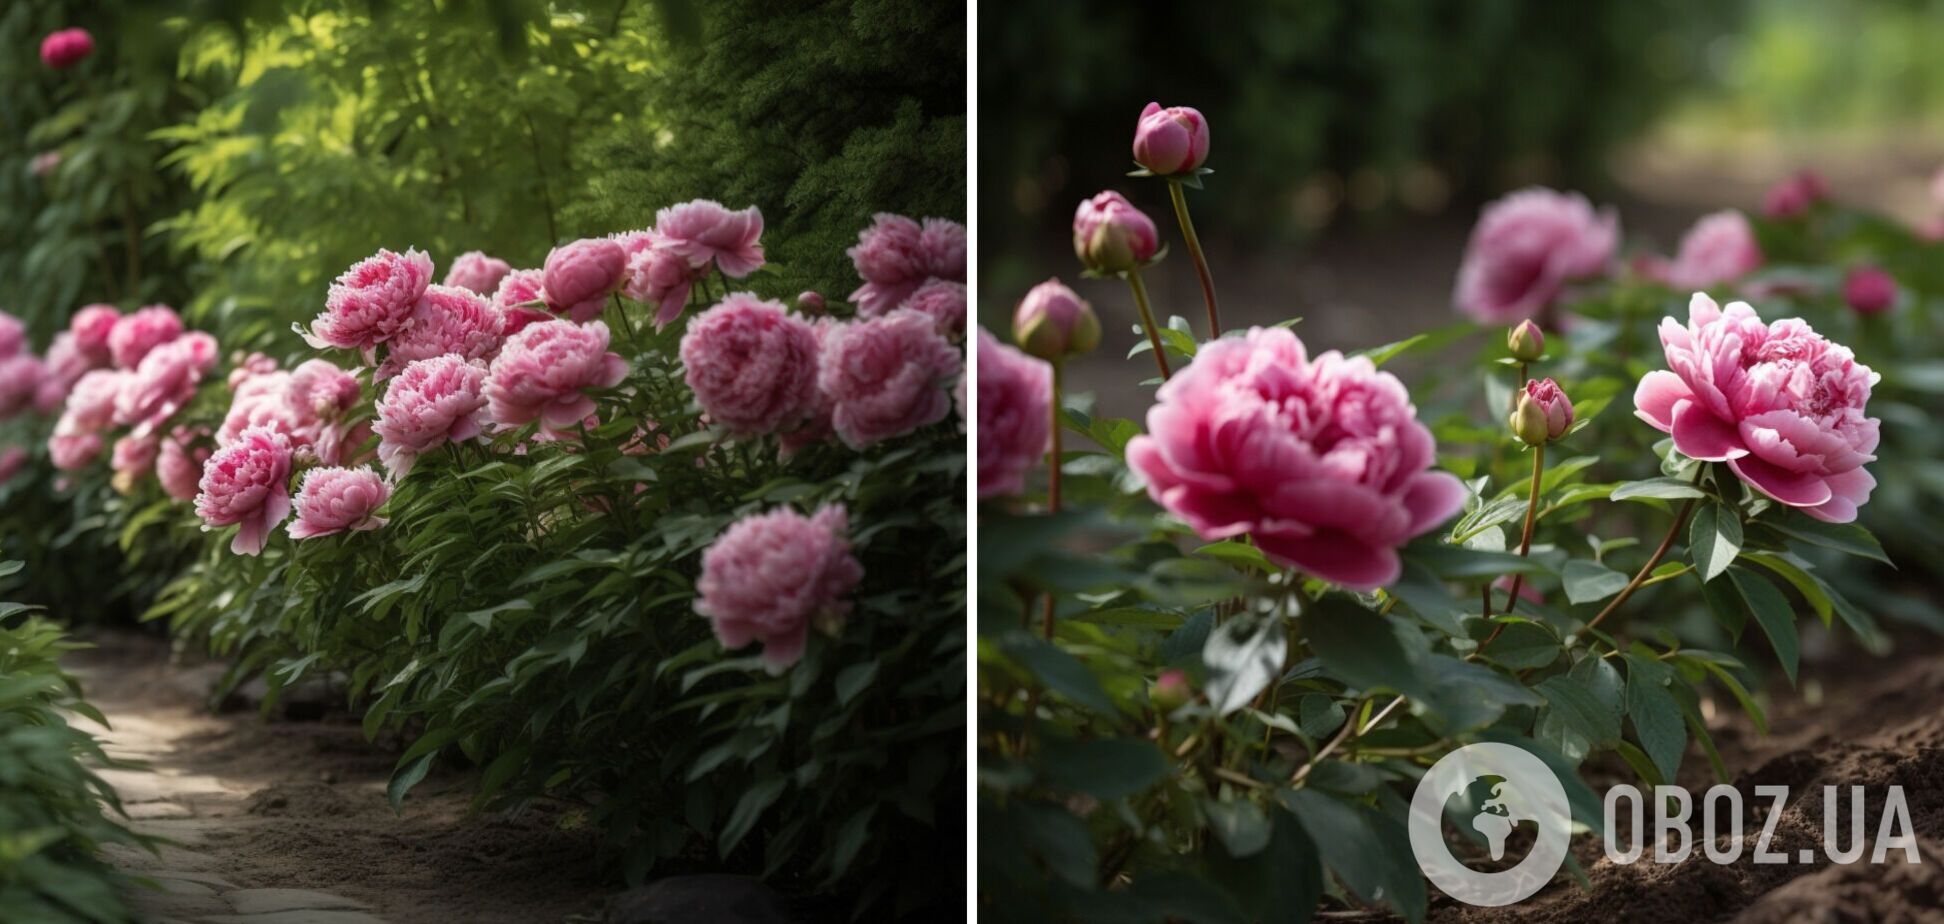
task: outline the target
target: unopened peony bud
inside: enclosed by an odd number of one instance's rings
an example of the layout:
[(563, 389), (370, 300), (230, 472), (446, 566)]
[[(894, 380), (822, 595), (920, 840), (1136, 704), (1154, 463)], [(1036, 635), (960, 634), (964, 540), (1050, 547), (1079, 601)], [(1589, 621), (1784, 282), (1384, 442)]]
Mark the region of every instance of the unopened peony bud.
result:
[(1573, 424), (1573, 409), (1565, 394), (1551, 378), (1528, 381), (1523, 392), (1519, 395), (1508, 424), (1516, 436), (1529, 445), (1538, 446), (1562, 438)]
[(1024, 352), (1050, 362), (1056, 362), (1092, 351), (1099, 344), (1102, 328), (1090, 305), (1057, 279), (1050, 279), (1031, 289), (1015, 310), (1013, 337)]
[(1145, 265), (1154, 255), (1158, 246), (1158, 233), (1154, 222), (1116, 191), (1105, 191), (1079, 204), (1074, 221), (1074, 246), (1077, 257), (1091, 270), (1107, 273), (1121, 273)]
[(1164, 714), (1171, 713), (1189, 702), (1194, 697), (1194, 691), (1185, 672), (1178, 669), (1171, 669), (1160, 674), (1154, 682), (1150, 691), (1150, 701), (1158, 711)]
[(70, 68), (93, 53), (95, 46), (91, 34), (85, 29), (76, 27), (57, 31), (47, 36), (41, 44), (40, 53), (43, 64), (51, 69), (60, 70)]
[(1201, 167), (1209, 153), (1210, 136), (1206, 120), (1198, 110), (1188, 107), (1163, 107), (1152, 101), (1142, 112), (1132, 146), (1134, 158), (1141, 166), (1156, 174), (1165, 176), (1192, 172)]
[(1528, 318), (1509, 330), (1507, 345), (1512, 356), (1522, 362), (1533, 362), (1544, 356), (1545, 342), (1543, 333), (1532, 320)]
[(1897, 296), (1897, 286), (1895, 280), (1886, 271), (1874, 266), (1865, 265), (1853, 268), (1846, 275), (1843, 287), (1843, 296), (1848, 306), (1858, 314), (1867, 315), (1881, 314), (1894, 307)]
[(800, 313), (811, 316), (822, 315), (826, 309), (826, 302), (824, 298), (819, 292), (812, 290), (806, 290), (797, 296), (796, 305)]

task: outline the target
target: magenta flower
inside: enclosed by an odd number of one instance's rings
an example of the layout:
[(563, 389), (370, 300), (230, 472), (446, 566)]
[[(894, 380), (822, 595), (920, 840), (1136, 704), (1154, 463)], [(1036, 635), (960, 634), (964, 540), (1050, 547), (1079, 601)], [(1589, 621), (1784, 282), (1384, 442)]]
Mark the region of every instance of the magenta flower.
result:
[(1763, 203), (1763, 214), (1770, 219), (1791, 219), (1806, 213), (1812, 207), (1828, 198), (1828, 188), (1821, 176), (1813, 170), (1804, 169), (1776, 183), (1765, 193)]
[(148, 352), (130, 376), (125, 377), (115, 405), (114, 423), (136, 427), (136, 435), (143, 435), (175, 413), (192, 399), (201, 380), (216, 363), (217, 347), (215, 339), (207, 333), (198, 331), (185, 334)]
[(1151, 101), (1142, 111), (1132, 145), (1134, 160), (1153, 173), (1164, 176), (1193, 172), (1202, 166), (1209, 153), (1210, 136), (1206, 120), (1198, 110), (1188, 107), (1163, 107)]
[(378, 456), (395, 478), (405, 478), (420, 455), (448, 441), (461, 442), (477, 438), (482, 431), (482, 416), (488, 400), (484, 392), (487, 369), (453, 354), (409, 363), (399, 375), (393, 378), (376, 407), (378, 421), (372, 428), (379, 438)]
[(265, 427), (253, 427), (242, 432), (235, 441), (215, 451), (205, 465), (194, 505), (207, 530), (235, 525), (240, 527), (230, 547), (235, 554), (260, 555), (271, 530), (285, 519), (290, 510), (289, 481), (292, 464), (292, 447), (286, 435)]
[(18, 318), (9, 313), (0, 310), (0, 359), (12, 358), (22, 353), (27, 344), (27, 336), (25, 324)]
[(1394, 582), (1402, 571), (1396, 548), (1439, 525), (1463, 506), (1466, 490), (1452, 474), (1433, 470), (1435, 441), (1418, 419), (1403, 384), (1362, 357), (1347, 358), (1333, 351), (1310, 360), (1301, 341), (1289, 330), (1255, 328), (1240, 338), (1225, 338), (1203, 346), (1195, 360), (1162, 385), (1147, 416), (1149, 434), (1136, 437), (1127, 447), (1128, 464), (1146, 480), (1150, 497), (1211, 541), (1249, 535), (1270, 558), (1349, 588), (1366, 591)]
[(47, 374), (41, 360), (29, 353), (20, 353), (0, 360), (0, 420), (6, 420), (35, 407), (36, 398)]
[(846, 251), (864, 284), (849, 296), (857, 305), (861, 316), (881, 316), (902, 304), (926, 279), (935, 277), (962, 283), (966, 278), (966, 242), (964, 226), (946, 219), (927, 218), (922, 222), (890, 213), (875, 214), (873, 225), (859, 233), (859, 243)]
[(750, 293), (738, 291), (693, 320), (684, 335), (679, 349), (686, 381), (709, 418), (734, 435), (749, 436), (789, 429), (811, 412), (816, 390), (819, 339), (809, 323), (788, 313), (780, 302), (762, 300)]
[(1505, 324), (1540, 315), (1556, 301), (1568, 282), (1605, 273), (1619, 240), (1618, 217), (1610, 207), (1596, 212), (1584, 196), (1535, 187), (1514, 192), (1486, 206), (1470, 237), (1461, 264), (1454, 296), (1455, 307), (1480, 323)]
[(1006, 345), (980, 327), (977, 363), (978, 415), (978, 489), (980, 498), (1018, 495), (1023, 490), (1025, 475), (1043, 461), (1049, 446), (1052, 372), (1050, 364)]
[(1154, 222), (1116, 191), (1108, 190), (1082, 201), (1076, 210), (1073, 226), (1073, 242), (1076, 256), (1090, 269), (1099, 272), (1120, 273), (1142, 266), (1153, 258), (1158, 248), (1158, 233)]
[(610, 333), (604, 322), (596, 321), (583, 325), (557, 320), (531, 325), (509, 339), (491, 365), (484, 387), (494, 422), (507, 429), (538, 420), (542, 439), (563, 438), (567, 429), (584, 422), (597, 408), (586, 390), (616, 387), (625, 378), (630, 366), (620, 355), (609, 351)]
[(431, 280), (434, 267), (429, 255), (411, 248), (402, 255), (382, 248), (374, 255), (355, 264), (338, 277), (328, 291), (325, 310), (313, 320), (310, 330), (296, 329), (312, 347), (321, 349), (330, 347), (360, 350), (369, 362), (377, 345), (389, 341), (405, 326)]
[(125, 370), (134, 370), (151, 349), (177, 338), (184, 329), (179, 314), (166, 305), (150, 305), (126, 316), (118, 317), (107, 338), (108, 349), (114, 365)]
[(85, 306), (70, 318), (69, 330), (73, 335), (76, 349), (95, 367), (106, 366), (113, 362), (113, 352), (109, 342), (121, 316), (115, 307), (103, 304)]
[(495, 293), (502, 281), (512, 270), (507, 262), (487, 255), (480, 251), (470, 251), (462, 254), (453, 261), (444, 280), (444, 285), (468, 290), (478, 295), (490, 297)]
[(501, 347), (504, 319), (487, 299), (467, 289), (442, 285), (431, 285), (405, 325), (388, 344), (386, 358), (374, 373), (374, 381), (381, 381), (395, 375), (406, 363), (453, 353), (469, 360), (490, 361)]
[(627, 276), (627, 256), (621, 244), (606, 238), (587, 238), (552, 249), (546, 260), (543, 279), (543, 294), (547, 308), (555, 314), (568, 316), (575, 322), (583, 323), (599, 316), (609, 295), (620, 288)]
[(1666, 268), (1665, 281), (1670, 287), (1687, 290), (1701, 290), (1735, 280), (1760, 267), (1765, 260), (1749, 223), (1743, 214), (1732, 209), (1716, 212), (1701, 218), (1684, 236), (1674, 261)]
[(1852, 268), (1846, 275), (1843, 286), (1843, 296), (1846, 304), (1854, 311), (1862, 315), (1876, 315), (1889, 311), (1895, 306), (1898, 290), (1895, 279), (1879, 267), (1863, 265)]
[(801, 658), (812, 623), (825, 625), (841, 621), (852, 609), (848, 597), (864, 572), (849, 550), (847, 513), (842, 506), (826, 506), (809, 519), (787, 508), (746, 517), (726, 529), (703, 555), (703, 572), (697, 583), (696, 612), (709, 619), (720, 644), (732, 650), (756, 641), (763, 646), (761, 658), (772, 673), (780, 673)]
[(940, 335), (956, 342), (964, 338), (967, 313), (967, 287), (962, 283), (934, 277), (926, 281), (908, 297), (901, 307), (929, 317)]
[(387, 520), (374, 514), (390, 497), (391, 487), (379, 474), (367, 468), (349, 469), (338, 467), (322, 467), (306, 471), (295, 501), (296, 518), (286, 528), (292, 538), (300, 540), (351, 531), (374, 530), (385, 525)]
[(50, 69), (63, 70), (71, 67), (90, 56), (96, 48), (91, 34), (85, 29), (76, 27), (56, 31), (45, 37), (40, 47), (40, 56), (44, 65)]
[(699, 199), (658, 210), (655, 228), (657, 244), (684, 258), (692, 268), (705, 268), (712, 259), (724, 275), (733, 278), (743, 278), (765, 263), (764, 251), (759, 239), (763, 229), (763, 219), (759, 209), (754, 205), (739, 211), (732, 211), (712, 200)]
[(1764, 324), (1747, 303), (1732, 302), (1724, 311), (1704, 293), (1695, 293), (1690, 303), (1689, 321), (1685, 328), (1670, 317), (1661, 321), (1660, 336), (1669, 369), (1649, 372), (1640, 382), (1635, 393), (1636, 415), (1673, 438), (1674, 448), (1688, 458), (1726, 463), (1743, 481), (1774, 500), (1828, 522), (1850, 523), (1877, 483), (1862, 466), (1873, 459), (1879, 436), (1879, 421), (1864, 414), (1877, 374), (1855, 360), (1851, 350), (1826, 340), (1798, 318)]
[(166, 494), (172, 498), (182, 501), (193, 501), (200, 490), (199, 484), (205, 463), (214, 451), (207, 427), (176, 426), (160, 439), (155, 462), (155, 472)]
[(897, 310), (884, 317), (835, 328), (826, 336), (818, 362), (818, 387), (831, 403), (831, 425), (843, 443), (856, 451), (943, 420), (951, 408), (950, 386), (961, 373), (963, 362), (958, 350), (937, 333), (930, 318), (911, 310)]
[(627, 281), (624, 286), (624, 294), (632, 300), (657, 305), (654, 322), (658, 331), (675, 320), (685, 308), (693, 288), (702, 274), (687, 257), (673, 248), (655, 243), (650, 231), (650, 244), (633, 252), (629, 258)]

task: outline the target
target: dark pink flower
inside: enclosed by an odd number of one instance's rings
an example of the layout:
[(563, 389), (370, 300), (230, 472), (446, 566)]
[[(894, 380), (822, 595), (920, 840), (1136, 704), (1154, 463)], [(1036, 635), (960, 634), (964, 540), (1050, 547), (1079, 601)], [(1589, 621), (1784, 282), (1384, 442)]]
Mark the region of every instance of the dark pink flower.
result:
[(325, 311), (315, 318), (309, 330), (297, 329), (308, 344), (319, 349), (331, 347), (360, 350), (370, 359), (376, 346), (388, 341), (404, 327), (430, 282), (434, 267), (430, 256), (413, 248), (401, 254), (384, 249), (352, 266), (339, 276), (328, 292)]
[(816, 392), (818, 339), (809, 323), (788, 313), (781, 303), (763, 300), (751, 293), (737, 292), (691, 321), (679, 347), (686, 380), (704, 411), (722, 428), (737, 435), (754, 435), (787, 430), (803, 419), (810, 410)]
[(576, 322), (584, 323), (600, 315), (609, 295), (621, 287), (627, 276), (627, 256), (621, 244), (606, 238), (587, 238), (552, 249), (546, 261), (543, 279), (543, 294), (547, 308), (555, 314), (568, 316)]
[(465, 289), (482, 296), (492, 296), (511, 269), (507, 262), (487, 255), (480, 251), (470, 251), (462, 254), (453, 261), (444, 280), (444, 285)]
[(0, 359), (12, 358), (20, 354), (25, 350), (27, 342), (26, 327), (22, 321), (9, 313), (0, 310)]
[(934, 277), (929, 279), (909, 296), (900, 308), (917, 312), (931, 318), (938, 333), (955, 342), (964, 338), (967, 313), (967, 287), (962, 283)]
[(595, 413), (596, 404), (586, 391), (615, 387), (625, 378), (630, 366), (618, 354), (608, 351), (610, 332), (604, 322), (595, 321), (580, 326), (561, 319), (529, 326), (508, 340), (491, 365), (482, 391), (489, 401), (491, 418), (504, 429), (539, 420), (541, 438), (560, 438)]
[(379, 474), (367, 468), (322, 467), (306, 471), (295, 501), (296, 518), (286, 528), (292, 538), (300, 540), (351, 531), (375, 530), (388, 522), (375, 513), (390, 497), (391, 487)]
[(107, 366), (113, 362), (113, 352), (109, 342), (121, 316), (115, 307), (103, 304), (93, 304), (80, 309), (70, 320), (69, 329), (74, 337), (75, 346), (91, 365), (96, 367)]
[(657, 212), (655, 229), (657, 244), (684, 258), (692, 267), (705, 268), (712, 259), (726, 277), (741, 278), (763, 265), (766, 259), (759, 239), (763, 229), (763, 219), (759, 209), (754, 205), (739, 211), (732, 211), (712, 200), (700, 199), (661, 209)]
[(1703, 216), (1683, 237), (1678, 253), (1666, 270), (1665, 282), (1672, 288), (1687, 290), (1702, 290), (1735, 280), (1760, 267), (1764, 259), (1751, 227), (1743, 213), (1730, 209)]
[(45, 369), (41, 361), (31, 354), (22, 353), (0, 359), (0, 420), (8, 419), (35, 407), (36, 399), (46, 375)]
[(842, 506), (828, 506), (807, 518), (787, 508), (746, 517), (725, 530), (703, 555), (703, 572), (697, 583), (696, 611), (710, 620), (716, 636), (725, 648), (740, 648), (754, 641), (763, 645), (762, 659), (773, 673), (780, 673), (801, 658), (812, 623), (825, 624), (841, 621), (852, 609), (848, 597), (864, 572), (849, 550), (847, 514)]
[(95, 44), (91, 34), (85, 29), (76, 27), (56, 31), (45, 37), (40, 47), (40, 56), (44, 65), (50, 69), (63, 70), (71, 67), (90, 56), (94, 52)]
[(1154, 222), (1116, 191), (1108, 190), (1081, 202), (1076, 211), (1073, 226), (1073, 242), (1076, 256), (1091, 270), (1107, 273), (1120, 273), (1144, 265), (1153, 258), (1158, 248), (1158, 233)]
[(977, 364), (978, 412), (978, 490), (980, 499), (1016, 495), (1022, 491), (1026, 474), (1044, 461), (1050, 441), (1051, 365), (1006, 345), (980, 327)]
[(237, 524), (240, 528), (230, 547), (237, 554), (260, 555), (271, 530), (285, 519), (290, 510), (289, 481), (292, 464), (292, 446), (284, 434), (265, 427), (253, 427), (242, 432), (235, 441), (215, 451), (205, 465), (194, 505), (208, 530)]
[(958, 350), (936, 332), (932, 319), (904, 308), (883, 317), (835, 328), (826, 336), (818, 362), (817, 386), (831, 403), (831, 423), (840, 440), (855, 451), (941, 421), (951, 409), (950, 387), (964, 366)]
[(185, 334), (148, 352), (131, 375), (125, 378), (115, 406), (114, 423), (136, 427), (136, 435), (144, 435), (163, 422), (192, 399), (201, 380), (217, 362), (217, 347), (215, 339), (207, 333), (198, 331)]
[(381, 440), (377, 454), (395, 478), (406, 478), (419, 455), (447, 442), (463, 442), (481, 435), (483, 413), (488, 400), (484, 392), (487, 369), (453, 354), (410, 363), (391, 382), (376, 407), (378, 421), (372, 428)]
[(1864, 265), (1853, 268), (1846, 274), (1843, 287), (1843, 296), (1846, 303), (1853, 311), (1863, 315), (1873, 315), (1887, 312), (1895, 306), (1898, 293), (1897, 281), (1886, 272), (1877, 266)]
[(1210, 137), (1207, 122), (1198, 110), (1188, 107), (1163, 107), (1151, 101), (1142, 111), (1132, 145), (1134, 161), (1155, 174), (1165, 176), (1193, 172), (1205, 162), (1209, 152)]
[(1763, 202), (1763, 214), (1770, 219), (1788, 219), (1797, 217), (1805, 213), (1813, 206), (1827, 200), (1828, 190), (1823, 178), (1813, 170), (1804, 169), (1776, 183), (1765, 194)]
[(1611, 208), (1596, 212), (1585, 197), (1537, 187), (1514, 192), (1486, 206), (1471, 234), (1459, 271), (1454, 297), (1456, 308), (1482, 324), (1506, 324), (1541, 314), (1556, 301), (1568, 282), (1605, 273), (1619, 240), (1618, 217)]

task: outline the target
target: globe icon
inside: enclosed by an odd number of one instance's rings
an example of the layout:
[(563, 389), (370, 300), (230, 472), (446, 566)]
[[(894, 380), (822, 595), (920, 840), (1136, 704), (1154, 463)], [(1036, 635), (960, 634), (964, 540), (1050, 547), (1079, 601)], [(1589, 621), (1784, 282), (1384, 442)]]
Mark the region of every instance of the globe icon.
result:
[[(1509, 743), (1488, 741), (1466, 745), (1442, 757), (1420, 780), (1412, 799), (1408, 829), (1414, 856), (1430, 881), (1452, 898), (1475, 906), (1503, 906), (1534, 894), (1556, 874), (1568, 852), (1572, 820), (1563, 786), (1550, 768), (1531, 753)], [(1508, 868), (1489, 870), (1470, 868), (1453, 853), (1444, 836), (1447, 822), (1486, 845), (1493, 862), (1505, 860), (1510, 835), (1524, 826), (1533, 833), (1531, 847), (1519, 861)]]

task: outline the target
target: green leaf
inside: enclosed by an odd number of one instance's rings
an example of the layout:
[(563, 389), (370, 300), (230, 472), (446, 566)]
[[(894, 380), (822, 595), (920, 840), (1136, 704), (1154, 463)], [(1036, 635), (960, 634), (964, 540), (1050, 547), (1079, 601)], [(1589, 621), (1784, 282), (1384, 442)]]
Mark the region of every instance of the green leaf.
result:
[(1567, 563), (1562, 572), (1564, 588), (1569, 601), (1574, 604), (1594, 602), (1612, 596), (1625, 588), (1629, 581), (1627, 576), (1596, 562), (1580, 559), (1575, 559)]
[(1229, 856), (1236, 858), (1246, 858), (1259, 852), (1268, 846), (1272, 832), (1270, 818), (1258, 804), (1246, 800), (1227, 802), (1212, 800), (1204, 803), (1204, 812), (1211, 828)]
[(418, 784), (427, 774), (436, 755), (435, 751), (421, 756), (393, 775), (387, 788), (388, 800), (395, 811), (402, 811), (402, 802), (409, 790)]
[(754, 784), (744, 792), (721, 831), (718, 847), (720, 856), (726, 859), (754, 826), (764, 813), (781, 795), (787, 784), (787, 777), (777, 776)]
[(1664, 780), (1676, 779), (1686, 744), (1686, 733), (1678, 705), (1665, 687), (1672, 679), (1672, 669), (1657, 660), (1632, 653), (1623, 656), (1627, 663), (1626, 710), (1641, 746)]
[(1742, 525), (1734, 510), (1712, 503), (1700, 507), (1695, 513), (1691, 524), (1689, 548), (1692, 560), (1703, 581), (1708, 582), (1725, 572), (1740, 552), (1744, 540)]
[(1719, 582), (1704, 582), (1700, 586), (1703, 599), (1713, 617), (1729, 633), (1731, 638), (1738, 641), (1746, 624), (1746, 613), (1739, 593), (1734, 589), (1732, 581)]
[(1866, 529), (1854, 523), (1846, 524), (1827, 523), (1792, 510), (1772, 518), (1763, 520), (1765, 524), (1791, 537), (1815, 545), (1851, 555), (1867, 558), (1887, 564), (1893, 564), (1873, 535)]
[(1234, 618), (1212, 630), (1203, 649), (1203, 659), (1209, 671), (1204, 690), (1216, 715), (1225, 715), (1243, 707), (1280, 675), (1287, 650), (1287, 638), (1281, 618), (1253, 614)]
[(1830, 593), (1822, 582), (1810, 574), (1790, 556), (1783, 553), (1761, 552), (1746, 552), (1741, 559), (1762, 565), (1787, 581), (1796, 589), (1826, 627), (1832, 625), (1834, 608)]
[(1389, 621), (1336, 593), (1320, 598), (1303, 619), (1303, 628), (1315, 654), (1327, 668), (1352, 686), (1360, 689), (1389, 688), (1412, 695), (1421, 689), (1414, 667)]
[(1684, 663), (1698, 665), (1726, 688), (1748, 716), (1758, 735), (1765, 736), (1769, 733), (1765, 714), (1746, 689), (1724, 666), (1712, 660), (1693, 657), (1691, 651), (1675, 656)]
[(1524, 557), (1511, 553), (1483, 551), (1448, 545), (1434, 540), (1420, 539), (1405, 549), (1403, 555), (1404, 561), (1417, 563), (1430, 573), (1443, 580), (1460, 580), (1485, 577), (1492, 578), (1509, 574), (1549, 574), (1552, 569), (1540, 559)]
[(1302, 733), (1312, 738), (1321, 739), (1340, 728), (1345, 718), (1345, 710), (1332, 696), (1319, 693), (1305, 694), (1298, 703), (1298, 719)]
[(1294, 814), (1312, 842), (1319, 847), (1328, 866), (1351, 892), (1370, 904), (1381, 899), (1412, 924), (1423, 921), (1427, 898), (1425, 881), (1414, 860), (1408, 834), (1400, 822), (1373, 809), (1315, 790), (1306, 788), (1281, 791), (1277, 797)]
[(1615, 487), (1609, 496), (1613, 501), (1652, 499), (1664, 500), (1698, 498), (1706, 496), (1702, 490), (1689, 481), (1667, 477), (1660, 477), (1651, 479), (1624, 482)]
[(1558, 658), (1562, 650), (1562, 642), (1552, 631), (1538, 624), (1523, 619), (1506, 623), (1498, 638), (1481, 650), (1484, 656), (1511, 670), (1529, 670), (1547, 666)]
[(1796, 683), (1799, 656), (1799, 642), (1794, 613), (1787, 599), (1772, 583), (1745, 569), (1735, 568), (1730, 571), (1730, 575), (1749, 610), (1770, 640), (1784, 671), (1792, 686)]
[(1247, 859), (1231, 857), (1220, 846), (1203, 852), (1202, 861), (1208, 876), (1243, 906), (1249, 921), (1280, 924), (1297, 924), (1309, 920), (1323, 893), (1322, 874), (1323, 862), (1317, 848), (1290, 811), (1271, 810), (1271, 833), (1267, 847)]
[(1039, 772), (1042, 783), (1062, 792), (1084, 792), (1104, 801), (1136, 795), (1166, 777), (1171, 770), (1160, 750), (1151, 742), (1133, 738), (1096, 739), (1083, 741), (1051, 738), (1045, 740), (1039, 760)]
[(1272, 573), (1280, 569), (1268, 560), (1260, 550), (1248, 543), (1236, 540), (1227, 540), (1204, 545), (1194, 550), (1193, 554), (1212, 558), (1225, 563), (1268, 573)]
[[(1549, 677), (1539, 683), (1535, 688), (1546, 700), (1551, 713), (1593, 746), (1607, 745), (1620, 737), (1619, 713), (1586, 683), (1568, 674)], [(1595, 658), (1600, 664), (1605, 660)]]
[(1005, 654), (1040, 680), (1050, 690), (1064, 696), (1078, 705), (1104, 713), (1114, 713), (1116, 708), (1092, 673), (1073, 655), (1029, 633), (1014, 631), (1006, 634), (998, 645)]

